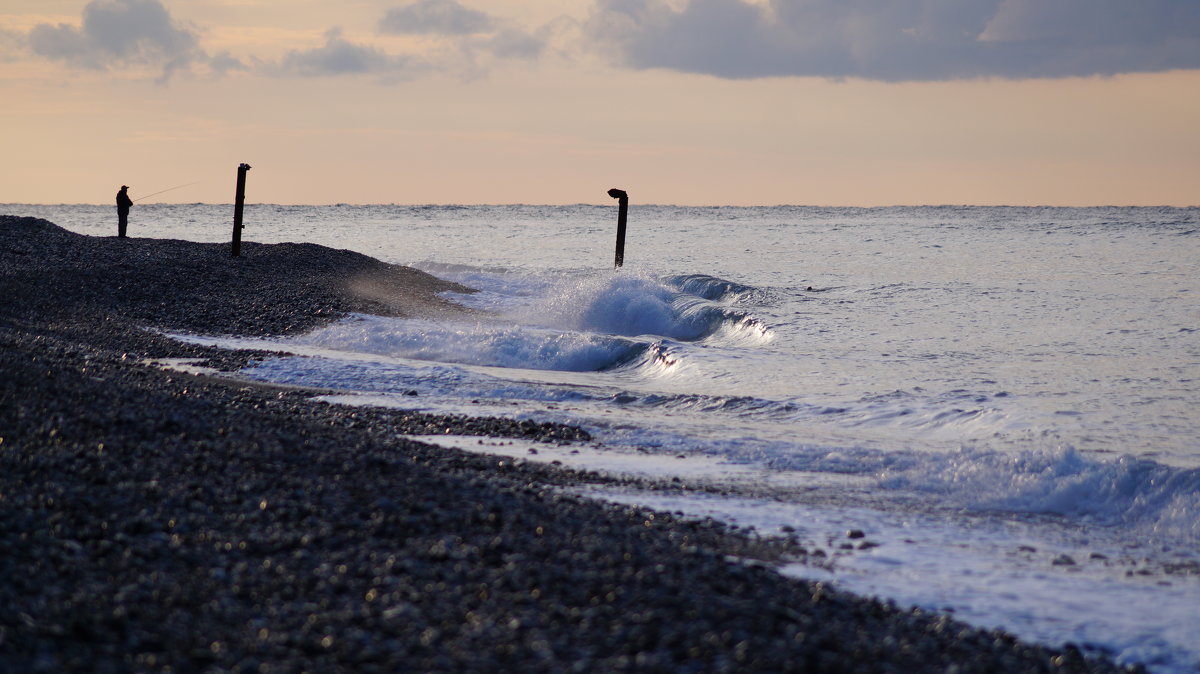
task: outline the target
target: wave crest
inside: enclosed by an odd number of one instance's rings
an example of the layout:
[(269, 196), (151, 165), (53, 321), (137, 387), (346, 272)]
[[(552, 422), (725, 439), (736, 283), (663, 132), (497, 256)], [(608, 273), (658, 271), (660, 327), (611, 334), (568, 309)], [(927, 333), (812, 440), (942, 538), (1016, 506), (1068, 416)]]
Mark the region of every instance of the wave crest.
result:
[(712, 301), (731, 301), (752, 293), (756, 288), (705, 274), (687, 274), (668, 277), (664, 279), (664, 283), (673, 287), (681, 292)]

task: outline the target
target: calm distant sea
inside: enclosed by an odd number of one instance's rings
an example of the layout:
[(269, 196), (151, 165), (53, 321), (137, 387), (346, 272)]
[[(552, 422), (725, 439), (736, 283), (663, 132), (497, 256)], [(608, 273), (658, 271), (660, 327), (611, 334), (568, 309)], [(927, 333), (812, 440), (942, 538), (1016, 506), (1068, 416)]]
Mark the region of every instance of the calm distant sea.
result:
[[(847, 525), (863, 528), (885, 545), (846, 557), (832, 570), (797, 569), (861, 591), (933, 608), (1050, 643), (1072, 642), (1162, 671), (1188, 671), (1200, 661), (1200, 288), (1200, 209), (927, 207), (873, 208), (637, 206), (631, 208), (624, 269), (612, 271), (616, 206), (247, 206), (244, 241), (310, 241), (420, 268), (481, 290), (455, 299), (489, 312), (461, 325), (361, 316), (273, 346), (305, 355), (258, 363), (247, 376), (356, 391), (360, 401), (433, 410), (560, 420), (588, 427), (609, 457), (699, 457), (785, 486), (782, 498), (671, 502), (629, 494), (605, 496), (726, 518), (761, 529), (786, 526), (829, 548)], [(131, 235), (227, 242), (232, 227), (230, 205), (139, 205), (131, 215)], [(117, 224), (113, 207), (7, 205), (0, 212), (43, 217), (80, 234), (112, 236)]]

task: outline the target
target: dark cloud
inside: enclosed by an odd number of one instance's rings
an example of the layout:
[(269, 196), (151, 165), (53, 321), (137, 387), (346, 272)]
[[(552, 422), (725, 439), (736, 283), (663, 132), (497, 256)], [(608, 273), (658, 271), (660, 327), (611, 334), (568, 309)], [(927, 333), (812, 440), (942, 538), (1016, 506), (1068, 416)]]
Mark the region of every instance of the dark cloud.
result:
[(408, 5), (389, 9), (379, 23), (380, 32), (396, 34), (423, 34), (466, 35), (489, 31), (495, 27), (495, 20), (488, 14), (465, 7), (455, 0), (419, 0)]
[(590, 39), (628, 68), (661, 68), (733, 78), (782, 76), (855, 77), (890, 81), (933, 80), (985, 77), (1024, 78), (1105, 75), (1200, 67), (1200, 1), (1186, 0), (772, 0), (754, 5), (744, 0), (690, 0), (677, 9), (663, 0), (598, 0), (585, 29)]
[(176, 24), (159, 0), (93, 0), (84, 7), (81, 27), (65, 24), (39, 24), (28, 35), (29, 46), (35, 54), (47, 58), (64, 61), (74, 66), (101, 70), (125, 65), (142, 64), (162, 66), (164, 80), (177, 70), (189, 68), (193, 63), (207, 60), (195, 32)]
[(270, 74), (307, 77), (365, 74), (372, 74), (390, 78), (411, 76), (424, 69), (423, 65), (414, 59), (403, 56), (394, 57), (374, 47), (352, 43), (344, 38), (340, 28), (334, 28), (326, 33), (325, 45), (311, 49), (290, 51), (278, 64), (266, 68)]

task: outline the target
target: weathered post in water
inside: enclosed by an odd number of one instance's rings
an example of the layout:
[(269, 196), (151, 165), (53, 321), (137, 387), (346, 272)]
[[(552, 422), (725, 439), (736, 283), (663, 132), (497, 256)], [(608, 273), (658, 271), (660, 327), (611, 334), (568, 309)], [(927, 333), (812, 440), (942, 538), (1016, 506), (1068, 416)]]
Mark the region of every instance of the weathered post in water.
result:
[(614, 188), (607, 191), (609, 196), (619, 200), (618, 223), (614, 268), (620, 268), (623, 264), (625, 240), (628, 208), (628, 194), (623, 190)]
[(241, 163), (238, 168), (235, 198), (234, 218), (231, 253), (232, 257), (240, 257), (240, 251), (241, 235), (245, 195), (246, 172), (252, 167), (245, 163)]

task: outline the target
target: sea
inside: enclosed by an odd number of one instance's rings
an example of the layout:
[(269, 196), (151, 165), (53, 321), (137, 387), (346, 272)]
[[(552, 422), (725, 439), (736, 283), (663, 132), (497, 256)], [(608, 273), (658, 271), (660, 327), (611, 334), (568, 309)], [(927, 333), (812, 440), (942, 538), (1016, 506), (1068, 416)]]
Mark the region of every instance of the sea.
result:
[[(895, 208), (630, 206), (623, 267), (614, 266), (618, 211), (614, 202), (562, 206), (246, 205), (244, 242), (307, 242), (348, 249), (465, 284), (479, 292), (447, 296), (478, 311), (459, 321), (355, 315), (302, 336), (264, 340), (235, 335), (173, 335), (193, 342), (272, 349), (282, 355), (250, 364), (240, 377), (338, 390), (330, 402), (570, 423), (587, 429), (593, 441), (569, 446), (446, 436), (422, 438), (445, 446), (496, 454), (498, 461), (542, 461), (688, 487), (676, 490), (580, 487), (588, 497), (729, 523), (752, 535), (792, 537), (810, 553), (780, 572), (1060, 648), (1068, 644), (1157, 672), (1200, 672), (1200, 208), (900, 207)], [(232, 234), (232, 205), (146, 203), (131, 213), (131, 236), (226, 242)], [(6, 204), (0, 212), (42, 217), (83, 235), (113, 236), (117, 217), (110, 206)]]

